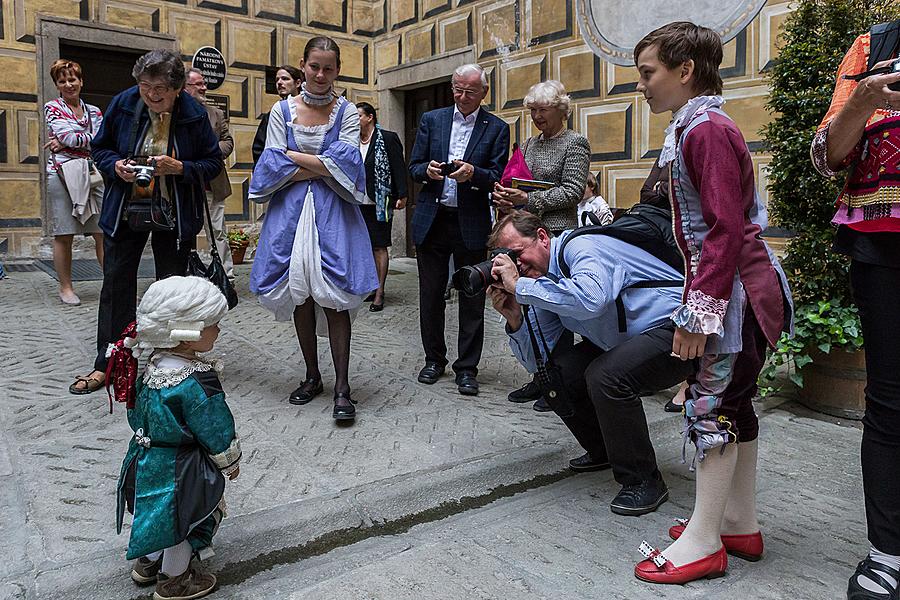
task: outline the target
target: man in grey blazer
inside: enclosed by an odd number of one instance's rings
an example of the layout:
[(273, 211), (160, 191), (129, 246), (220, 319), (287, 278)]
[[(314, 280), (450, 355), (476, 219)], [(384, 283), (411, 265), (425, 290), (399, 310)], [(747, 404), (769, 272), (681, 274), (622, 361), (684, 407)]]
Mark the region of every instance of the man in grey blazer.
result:
[[(204, 219), (204, 227), (209, 242), (214, 241), (229, 280), (234, 280), (233, 264), (225, 229), (225, 201), (232, 193), (231, 185), (224, 165), (217, 177), (206, 183), (206, 198), (214, 231), (210, 233)], [(221, 109), (207, 104), (206, 94), (207, 88), (203, 74), (198, 69), (190, 68), (186, 75), (185, 90), (206, 109), (211, 126), (218, 137), (223, 162), (233, 152), (234, 142), (229, 130), (228, 119)]]

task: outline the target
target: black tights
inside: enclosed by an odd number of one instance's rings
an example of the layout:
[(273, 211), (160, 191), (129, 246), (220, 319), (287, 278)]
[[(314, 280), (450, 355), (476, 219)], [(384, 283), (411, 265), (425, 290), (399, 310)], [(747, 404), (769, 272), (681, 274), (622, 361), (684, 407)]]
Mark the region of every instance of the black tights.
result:
[[(331, 352), (335, 370), (335, 379), (334, 390), (336, 397), (340, 392), (349, 396), (350, 390), (348, 378), (350, 348), (351, 326), (349, 311), (338, 311), (323, 307), (327, 322)], [(296, 307), (293, 314), (295, 328), (306, 366), (306, 379), (322, 379), (318, 361), (317, 344), (315, 302), (309, 297), (303, 304)], [(342, 398), (337, 404), (346, 406), (350, 401)]]

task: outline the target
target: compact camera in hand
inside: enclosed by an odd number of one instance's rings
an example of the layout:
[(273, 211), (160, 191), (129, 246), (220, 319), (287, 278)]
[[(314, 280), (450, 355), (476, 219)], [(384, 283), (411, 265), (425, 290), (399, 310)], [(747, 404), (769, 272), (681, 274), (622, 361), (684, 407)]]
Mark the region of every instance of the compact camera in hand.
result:
[(452, 173), (459, 169), (453, 162), (447, 162), (445, 163), (441, 163), (440, 170), (441, 176), (448, 177)]
[(156, 174), (156, 161), (147, 157), (133, 157), (129, 166), (135, 174), (135, 185), (139, 187), (145, 188), (150, 186), (152, 179)]
[(492, 274), (493, 260), (496, 256), (507, 255), (515, 262), (519, 256), (515, 251), (505, 248), (497, 248), (492, 251), (489, 260), (470, 266), (464, 266), (453, 273), (452, 284), (454, 288), (467, 297), (473, 297), (485, 292), (488, 286), (498, 280)]

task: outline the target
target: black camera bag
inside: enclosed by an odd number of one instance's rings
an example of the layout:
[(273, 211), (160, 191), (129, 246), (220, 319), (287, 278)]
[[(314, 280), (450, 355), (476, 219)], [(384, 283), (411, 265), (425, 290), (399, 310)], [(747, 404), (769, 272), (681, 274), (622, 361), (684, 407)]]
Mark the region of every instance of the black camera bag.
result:
[[(559, 247), (557, 258), (560, 271), (565, 278), (569, 278), (571, 273), (564, 257), (565, 246), (572, 240), (583, 235), (607, 235), (642, 249), (681, 273), (684, 274), (684, 259), (676, 244), (672, 228), (671, 213), (664, 209), (648, 204), (636, 204), (612, 223), (604, 226), (590, 225), (574, 229)], [(683, 287), (685, 281), (677, 279), (669, 280), (649, 280), (636, 283), (622, 289), (666, 287)], [(615, 299), (618, 321), (618, 328), (621, 333), (626, 333), (626, 316), (623, 302), (620, 296)]]
[(187, 274), (207, 279), (217, 287), (226, 298), (229, 310), (233, 309), (238, 303), (238, 297), (232, 283), (227, 277), (221, 258), (218, 253), (215, 241), (212, 236), (214, 231), (208, 206), (206, 201), (203, 197), (200, 201), (203, 205), (208, 229), (211, 260), (209, 266), (205, 265), (196, 250), (192, 250), (188, 260), (187, 269)]
[[(162, 196), (160, 186), (164, 184), (165, 179), (160, 177), (154, 177), (155, 181), (150, 197), (139, 197), (134, 195), (132, 186), (125, 201), (124, 217), (131, 231), (175, 231), (177, 224), (177, 218), (172, 203)], [(144, 105), (143, 100), (139, 97), (135, 105), (135, 112), (129, 139), (129, 150), (128, 159), (132, 159), (135, 145), (137, 141), (137, 132)], [(169, 139), (169, 148), (167, 154), (171, 153), (174, 134), (170, 128)], [(175, 116), (173, 111), (173, 123)]]
[(535, 322), (547, 360), (544, 361), (529, 315), (529, 305), (523, 305), (523, 318), (527, 326), (531, 343), (535, 357), (537, 368), (535, 380), (548, 403), (557, 415), (563, 419), (575, 416), (575, 408), (565, 387), (561, 369), (551, 358), (551, 354), (541, 330), (535, 313)]

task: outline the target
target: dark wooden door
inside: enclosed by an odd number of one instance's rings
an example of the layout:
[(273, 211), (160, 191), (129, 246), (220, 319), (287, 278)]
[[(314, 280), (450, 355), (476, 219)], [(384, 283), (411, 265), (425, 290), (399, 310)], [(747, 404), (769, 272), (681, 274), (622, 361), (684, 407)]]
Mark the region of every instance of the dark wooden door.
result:
[[(453, 98), (449, 80), (444, 82), (412, 90), (406, 92), (405, 103), (405, 120), (404, 143), (408, 156), (411, 155), (421, 118), (424, 113), (439, 108), (453, 105)], [(416, 196), (421, 184), (414, 183), (410, 177), (408, 181), (408, 201), (406, 215), (407, 245), (407, 255), (411, 257), (415, 256), (415, 249), (410, 232), (412, 218), (416, 203)]]
[(81, 97), (85, 102), (98, 106), (104, 113), (112, 98), (122, 91), (135, 85), (132, 70), (137, 59), (147, 51), (133, 50), (97, 45), (87, 46), (61, 41), (59, 49), (61, 58), (79, 63), (82, 68), (83, 80), (84, 84)]

